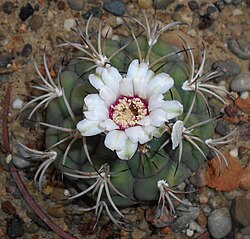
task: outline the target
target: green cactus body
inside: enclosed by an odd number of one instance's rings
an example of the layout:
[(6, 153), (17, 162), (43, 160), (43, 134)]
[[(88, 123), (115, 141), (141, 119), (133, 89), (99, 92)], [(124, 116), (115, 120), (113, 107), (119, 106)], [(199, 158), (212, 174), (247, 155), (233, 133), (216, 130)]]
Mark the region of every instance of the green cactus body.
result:
[[(63, 171), (66, 169), (79, 170), (85, 172), (95, 172), (102, 164), (107, 163), (110, 165), (110, 179), (115, 188), (127, 198), (120, 196), (111, 187), (110, 191), (113, 200), (117, 206), (127, 206), (138, 203), (145, 203), (157, 200), (159, 196), (159, 192), (157, 188), (157, 181), (162, 179), (167, 181), (171, 187), (176, 186), (195, 172), (204, 161), (204, 157), (193, 145), (186, 141), (183, 142), (183, 152), (180, 163), (178, 163), (179, 149), (172, 150), (171, 142), (161, 150), (161, 146), (171, 135), (165, 132), (160, 138), (156, 138), (142, 146), (145, 150), (137, 151), (131, 159), (126, 161), (119, 159), (116, 154), (104, 146), (104, 135), (91, 136), (86, 138), (90, 155), (95, 169), (90, 165), (82, 146), (82, 139), (77, 139), (72, 145), (64, 161), (63, 156), (70, 141), (65, 142), (52, 149), (58, 153), (58, 157), (54, 162), (54, 166), (58, 169)], [(96, 93), (96, 89), (89, 83), (88, 76), (95, 71), (86, 71), (94, 64), (83, 60), (73, 59), (61, 74), (61, 82), (67, 100), (78, 120), (83, 119), (83, 100), (89, 93)], [(173, 55), (153, 67), (153, 70), (159, 69), (157, 73), (162, 72), (168, 73), (174, 80), (174, 87), (164, 95), (165, 99), (174, 99), (180, 101), (184, 107), (184, 112), (178, 119), (183, 120), (190, 107), (195, 93), (190, 91), (183, 91), (181, 87), (184, 82), (188, 79), (189, 71), (185, 62), (181, 60), (177, 54)], [(76, 126), (69, 114), (64, 101), (61, 97), (54, 100), (48, 105), (46, 113), (46, 119), (47, 123), (67, 128), (75, 129)], [(115, 67), (121, 72), (126, 72), (131, 60), (138, 58), (137, 48), (135, 42), (131, 42), (125, 49), (112, 58), (111, 65)], [(209, 114), (204, 99), (198, 95), (191, 114), (185, 126), (187, 127), (209, 119)], [(168, 45), (163, 40), (159, 40), (152, 48), (149, 60), (151, 63), (159, 58), (176, 51), (177, 49)], [(46, 133), (46, 147), (49, 148), (66, 137), (70, 134), (58, 130), (49, 128)], [(213, 136), (213, 128), (211, 122), (204, 125), (196, 128), (191, 132), (200, 138), (204, 140)], [(73, 182), (77, 189), (84, 190), (94, 181), (91, 179), (78, 179), (67, 176), (64, 178)], [(109, 57), (122, 46), (115, 41), (106, 40), (105, 55)], [(137, 39), (143, 59), (148, 49), (147, 39), (141, 36)], [(208, 150), (204, 145), (197, 143), (206, 156), (208, 154)]]

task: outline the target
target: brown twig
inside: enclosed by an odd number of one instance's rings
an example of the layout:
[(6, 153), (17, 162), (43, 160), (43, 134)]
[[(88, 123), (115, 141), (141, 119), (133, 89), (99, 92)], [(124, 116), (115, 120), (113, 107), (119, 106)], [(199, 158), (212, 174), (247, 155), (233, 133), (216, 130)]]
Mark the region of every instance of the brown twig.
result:
[[(64, 231), (54, 223), (51, 219), (47, 217), (43, 211), (38, 207), (29, 193), (25, 187), (25, 186), (18, 172), (12, 162), (9, 165), (10, 171), (14, 180), (16, 184), (23, 196), (28, 205), (32, 208), (39, 218), (45, 223), (58, 235), (65, 239), (78, 239)], [(8, 85), (4, 95), (2, 104), (3, 108), (2, 123), (2, 142), (3, 148), (6, 154), (11, 154), (11, 151), (9, 135), (8, 120), (7, 121), (9, 110), (9, 108), (11, 96), (11, 86), (9, 83)]]

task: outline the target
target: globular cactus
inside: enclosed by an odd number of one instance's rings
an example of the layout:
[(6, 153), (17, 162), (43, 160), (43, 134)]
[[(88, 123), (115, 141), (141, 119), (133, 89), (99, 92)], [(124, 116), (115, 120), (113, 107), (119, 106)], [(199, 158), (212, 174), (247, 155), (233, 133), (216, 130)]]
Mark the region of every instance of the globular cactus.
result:
[[(110, 210), (111, 208), (122, 217), (119, 207), (156, 202), (163, 206), (165, 196), (169, 204), (170, 214), (175, 212), (169, 196), (176, 197), (172, 188), (184, 181), (203, 164), (211, 148), (220, 160), (226, 160), (216, 147), (217, 141), (213, 141), (213, 124), (205, 95), (209, 93), (223, 101), (215, 85), (210, 85), (206, 82), (216, 76), (218, 72), (203, 73), (205, 53), (200, 68), (196, 72), (192, 50), (183, 40), (184, 49), (179, 49), (168, 44), (159, 38), (162, 33), (180, 22), (170, 24), (159, 30), (155, 22), (152, 32), (146, 16), (146, 25), (136, 20), (142, 26), (145, 34), (137, 37), (131, 31), (131, 37), (120, 42), (100, 38), (101, 27), (98, 33), (97, 41), (90, 41), (88, 32), (89, 20), (85, 34), (77, 29), (83, 43), (64, 42), (63, 46), (67, 45), (77, 48), (79, 51), (58, 76), (57, 80), (52, 79), (47, 68), (46, 59), (44, 54), (44, 64), (47, 74), (47, 79), (39, 73), (43, 83), (38, 88), (46, 93), (26, 105), (38, 102), (32, 113), (45, 104), (46, 110), (45, 122), (39, 124), (46, 126), (46, 151), (42, 154), (45, 159), (39, 168), (36, 178), (42, 191), (42, 179), (48, 167), (52, 166), (59, 170), (66, 185), (68, 181), (80, 193), (69, 196), (70, 200), (86, 195), (93, 198), (96, 203), (85, 210), (95, 209), (98, 219), (104, 207), (113, 221), (119, 223)], [(36, 155), (39, 151), (32, 151), (23, 145), (26, 151)], [(184, 55), (188, 56), (188, 62), (184, 62)], [(228, 141), (223, 137), (224, 142)]]

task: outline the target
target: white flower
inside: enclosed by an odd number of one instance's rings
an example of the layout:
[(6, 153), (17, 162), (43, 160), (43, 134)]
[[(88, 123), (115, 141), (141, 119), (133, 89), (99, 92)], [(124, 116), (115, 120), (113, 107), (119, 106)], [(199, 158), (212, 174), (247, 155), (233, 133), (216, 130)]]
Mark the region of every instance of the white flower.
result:
[(165, 101), (163, 94), (169, 90), (173, 85), (174, 81), (168, 74), (164, 73), (155, 74), (146, 63), (141, 63), (137, 60), (133, 60), (129, 66), (127, 73), (123, 78), (116, 68), (112, 67), (107, 68), (99, 67), (96, 69), (96, 73), (89, 76), (90, 83), (99, 91), (99, 94), (90, 94), (83, 99), (88, 110), (84, 112), (85, 118), (77, 124), (77, 128), (80, 132), (82, 136), (89, 136), (96, 135), (103, 132), (107, 135), (104, 142), (105, 146), (113, 151), (115, 150), (119, 158), (128, 160), (133, 156), (137, 149), (139, 144), (143, 144), (150, 141), (154, 137), (160, 137), (163, 132), (162, 128), (165, 126), (165, 122), (178, 116), (182, 113), (183, 107), (181, 103), (175, 100)]

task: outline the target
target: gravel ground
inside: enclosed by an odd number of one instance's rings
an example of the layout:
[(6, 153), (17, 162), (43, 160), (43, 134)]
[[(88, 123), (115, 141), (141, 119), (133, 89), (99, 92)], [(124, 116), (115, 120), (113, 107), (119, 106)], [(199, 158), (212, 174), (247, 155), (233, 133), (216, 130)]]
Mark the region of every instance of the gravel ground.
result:
[[(72, 215), (68, 206), (58, 202), (65, 197), (63, 188), (58, 185), (51, 196), (51, 186), (46, 187), (45, 195), (41, 196), (31, 181), (35, 172), (28, 170), (20, 170), (20, 174), (24, 182), (25, 186), (41, 209), (51, 218), (55, 224), (79, 238), (201, 238), (230, 238), (245, 239), (250, 238), (250, 190), (249, 137), (250, 123), (249, 119), (250, 99), (250, 1), (246, 0), (190, 1), (184, 0), (171, 1), (163, 0), (155, 0), (158, 4), (157, 17), (162, 24), (177, 20), (187, 23), (177, 29), (192, 37), (188, 41), (200, 49), (205, 46), (207, 53), (206, 70), (220, 66), (225, 75), (217, 79), (216, 84), (226, 88), (238, 99), (234, 102), (228, 98), (229, 107), (225, 107), (216, 101), (210, 100), (214, 112), (222, 112), (223, 116), (216, 126), (216, 133), (220, 136), (228, 134), (233, 126), (239, 125), (237, 137), (235, 141), (224, 147), (223, 151), (239, 166), (239, 170), (223, 184), (203, 183), (205, 169), (201, 168), (197, 174), (179, 187), (193, 186), (199, 189), (199, 193), (189, 199), (197, 205), (196, 209), (180, 217), (183, 220), (177, 220), (173, 228), (166, 227), (160, 228), (153, 226), (148, 219), (152, 213), (151, 208), (128, 208), (123, 211), (127, 218), (135, 223), (128, 231), (115, 226), (104, 216), (97, 228), (93, 232), (94, 215), (90, 213), (82, 215)], [(57, 70), (63, 58), (68, 59), (72, 53), (63, 48), (57, 48), (61, 38), (72, 41), (77, 40), (77, 36), (70, 29), (75, 26), (75, 18), (83, 27), (92, 11), (95, 16), (91, 25), (91, 31), (97, 29), (100, 15), (104, 21), (104, 25), (113, 27), (112, 38), (129, 36), (129, 31), (119, 16), (124, 14), (143, 19), (140, 9), (144, 9), (149, 16), (153, 16), (154, 10), (152, 0), (138, 0), (110, 1), (71, 0), (0, 0), (0, 81), (1, 89), (0, 94), (2, 101), (10, 83), (11, 91), (10, 112), (8, 116), (9, 127), (12, 132), (10, 138), (13, 143), (16, 136), (20, 141), (33, 142), (37, 138), (37, 145), (41, 141), (42, 133), (37, 128), (35, 121), (27, 121), (24, 114), (16, 120), (20, 109), (29, 99), (31, 81), (37, 78), (34, 66), (34, 56), (38, 66), (42, 66), (42, 57), (45, 47), (51, 69)], [(60, 238), (57, 234), (48, 229), (42, 220), (37, 217), (25, 201), (17, 188), (6, 163), (7, 155), (4, 149), (1, 154), (0, 177), (1, 184), (0, 191), (0, 238)], [(26, 164), (13, 156), (18, 167), (24, 168)], [(16, 152), (16, 145), (11, 143), (11, 148)], [(0, 109), (4, 112), (3, 102)]]

